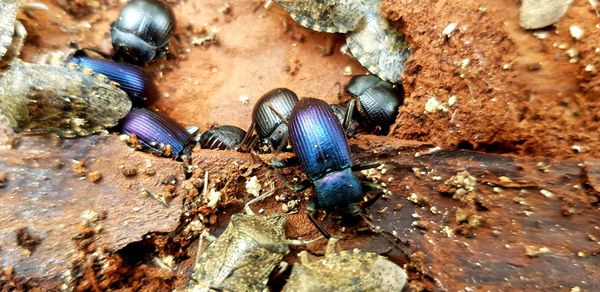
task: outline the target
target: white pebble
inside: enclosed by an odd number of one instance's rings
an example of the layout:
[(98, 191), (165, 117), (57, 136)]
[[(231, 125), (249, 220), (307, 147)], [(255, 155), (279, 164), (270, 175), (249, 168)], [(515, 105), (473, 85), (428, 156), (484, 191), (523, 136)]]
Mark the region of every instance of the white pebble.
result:
[(584, 32), (583, 28), (577, 25), (571, 25), (569, 28), (570, 33), (572, 37), (576, 40), (579, 40), (583, 38)]
[(442, 36), (446, 38), (449, 38), (452, 34), (456, 28), (457, 27), (457, 23), (449, 23), (444, 29), (442, 32)]

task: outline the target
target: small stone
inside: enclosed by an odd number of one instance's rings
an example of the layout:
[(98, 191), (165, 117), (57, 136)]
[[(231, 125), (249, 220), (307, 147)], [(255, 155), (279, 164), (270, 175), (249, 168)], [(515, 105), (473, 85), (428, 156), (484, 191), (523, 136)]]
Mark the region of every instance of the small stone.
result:
[(123, 167), (122, 169), (122, 173), (125, 177), (129, 178), (133, 177), (137, 175), (137, 169), (132, 167)]
[(589, 64), (585, 66), (584, 70), (587, 72), (595, 72), (596, 70), (596, 69), (595, 65), (591, 64)]
[(102, 178), (102, 173), (98, 171), (92, 171), (87, 174), (87, 178), (90, 182), (95, 183), (99, 183)]
[(344, 76), (351, 76), (353, 75), (353, 71), (351, 66), (346, 66), (344, 69)]
[(545, 27), (553, 24), (559, 20), (566, 12), (572, 1), (573, 0), (523, 0), (520, 10), (520, 20), (519, 22), (521, 27), (527, 29), (536, 29)]
[(544, 30), (539, 30), (541, 31), (537, 31), (533, 32), (533, 35), (539, 39), (546, 39), (549, 33), (548, 31)]
[(455, 105), (457, 101), (457, 97), (455, 96), (450, 96), (448, 99), (448, 105), (451, 106)]
[(534, 246), (528, 245), (526, 245), (525, 248), (525, 254), (530, 257), (536, 257), (542, 254), (550, 253), (550, 249), (546, 247), (543, 246), (538, 248)]
[(425, 113), (435, 113), (439, 111), (443, 111), (445, 112), (448, 110), (446, 106), (438, 101), (435, 96), (430, 96), (430, 97), (426, 103), (424, 109)]
[(457, 23), (450, 23), (443, 29), (442, 33), (442, 37), (446, 38), (446, 39), (450, 37), (453, 33), (457, 27)]
[(256, 197), (257, 197), (260, 195), (261, 187), (260, 182), (259, 182), (257, 177), (256, 176), (252, 176), (251, 178), (247, 180), (245, 185), (246, 191)]
[(240, 102), (244, 105), (248, 105), (249, 103), (249, 97), (245, 95), (243, 95), (239, 97)]
[(569, 28), (570, 33), (572, 37), (576, 40), (581, 40), (584, 34), (584, 31), (580, 26), (576, 25), (571, 25)]
[(547, 198), (553, 198), (555, 194), (550, 191), (543, 189), (539, 191), (541, 192), (540, 193)]

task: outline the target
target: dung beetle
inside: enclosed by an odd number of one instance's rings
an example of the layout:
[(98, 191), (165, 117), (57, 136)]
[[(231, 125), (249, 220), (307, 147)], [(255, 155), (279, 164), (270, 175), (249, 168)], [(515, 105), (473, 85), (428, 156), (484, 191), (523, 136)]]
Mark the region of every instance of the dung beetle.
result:
[(358, 75), (353, 77), (344, 87), (345, 91), (354, 98), (350, 102), (349, 107), (355, 107), (355, 111), (354, 115), (360, 125), (368, 131), (375, 132), (380, 132), (385, 134), (389, 131), (389, 127), (394, 123), (399, 109), (403, 102), (403, 91), (402, 87), (383, 80), (374, 75)]
[[(246, 134), (242, 144), (247, 145), (251, 148), (255, 145), (257, 140), (263, 145), (265, 145), (272, 150), (284, 145), (287, 140), (288, 132), (287, 119), (298, 100), (297, 95), (291, 90), (284, 88), (277, 88), (265, 93), (256, 103), (253, 110), (252, 123)], [(258, 137), (251, 138), (255, 130)]]
[(210, 149), (231, 150), (235, 150), (239, 145), (243, 139), (246, 135), (246, 131), (238, 127), (230, 125), (223, 125), (211, 129), (201, 134), (199, 141), (199, 143), (202, 149)]
[(130, 143), (134, 145), (150, 150), (150, 152), (164, 156), (177, 158), (187, 154), (193, 144), (189, 133), (174, 121), (167, 117), (143, 108), (135, 108), (127, 115), (122, 122), (122, 132), (130, 136)]
[[(377, 188), (377, 186), (361, 181), (353, 172), (364, 166), (353, 166), (349, 148), (344, 131), (332, 108), (324, 101), (312, 98), (303, 98), (294, 107), (289, 118), (289, 139), (295, 154), (308, 178), (308, 181), (294, 188), (299, 191), (313, 184), (316, 194), (317, 202), (309, 205), (308, 210), (310, 219), (325, 237), (329, 237), (328, 233), (322, 229), (313, 217), (317, 207), (335, 211), (341, 211), (342, 215), (362, 216), (358, 203), (363, 195), (363, 186), (370, 188)], [(273, 159), (273, 165), (283, 165), (275, 159), (276, 154)]]
[(175, 29), (176, 23), (174, 13), (168, 5), (158, 0), (134, 0), (127, 3), (120, 12), (116, 21), (111, 24), (111, 37), (116, 59), (139, 65), (144, 65), (148, 63), (158, 55), (165, 55), (169, 39)]
[(117, 83), (119, 88), (126, 92), (131, 100), (134, 107), (144, 107), (150, 95), (154, 94), (154, 85), (152, 80), (148, 74), (142, 69), (136, 66), (104, 59), (87, 57), (79, 54), (75, 54), (66, 61), (70, 63), (77, 64), (78, 66), (88, 68), (107, 77), (109, 79)]

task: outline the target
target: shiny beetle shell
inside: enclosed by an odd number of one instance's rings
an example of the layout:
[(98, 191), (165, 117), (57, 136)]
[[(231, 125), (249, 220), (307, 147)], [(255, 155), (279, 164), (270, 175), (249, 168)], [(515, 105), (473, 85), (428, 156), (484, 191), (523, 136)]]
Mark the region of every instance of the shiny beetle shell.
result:
[(238, 127), (229, 125), (225, 125), (216, 127), (205, 132), (201, 135), (199, 143), (202, 149), (213, 149), (228, 150), (232, 150), (236, 149), (246, 135), (246, 131)]
[(359, 122), (368, 130), (379, 128), (383, 133), (387, 133), (388, 129), (395, 121), (402, 100), (397, 97), (391, 89), (385, 87), (377, 86), (367, 90), (357, 98), (356, 107), (360, 117)]
[(271, 146), (276, 147), (281, 143), (288, 131), (286, 123), (282, 118), (288, 118), (298, 99), (297, 95), (289, 89), (283, 88), (277, 88), (266, 93), (259, 99), (254, 107), (253, 114), (252, 116), (256, 131), (259, 137), (268, 141)]
[(241, 214), (234, 214), (226, 230), (197, 257), (194, 270), (190, 284), (190, 291), (267, 291), (267, 283), (269, 275), (289, 251), (285, 235), (284, 226), (286, 217), (280, 215), (260, 216)]
[(355, 104), (356, 110), (356, 118), (362, 127), (370, 131), (378, 129), (383, 133), (387, 133), (388, 129), (395, 121), (399, 108), (402, 104), (403, 100), (403, 91), (401, 85), (394, 85), (386, 81), (381, 80), (377, 77), (373, 75), (359, 75), (353, 77), (345, 87), (345, 91), (351, 94), (356, 100)]
[(322, 259), (312, 262), (309, 261), (305, 251), (300, 253), (301, 264), (294, 264), (291, 275), (283, 289), (284, 292), (296, 291), (300, 292), (317, 291), (402, 291), (407, 282), (407, 274), (402, 268), (383, 257), (373, 253), (356, 250), (352, 251), (343, 251), (336, 253), (327, 255)]
[(322, 100), (311, 98), (303, 98), (295, 106), (290, 116), (289, 123), (289, 136), (294, 151), (305, 173), (314, 184), (316, 192), (318, 205), (328, 209), (340, 207), (346, 208), (355, 203), (361, 198), (362, 194), (361, 184), (351, 171), (352, 161), (348, 144), (342, 126), (329, 105)]
[(124, 63), (120, 63), (109, 60), (79, 56), (76, 56), (69, 58), (68, 62), (76, 64), (82, 67), (88, 68), (98, 73), (105, 75), (111, 80), (117, 83), (120, 88), (125, 91), (132, 101), (133, 105), (138, 107), (145, 106), (147, 98), (151, 94), (150, 90), (153, 86), (150, 76), (144, 72), (144, 70), (138, 67)]
[(191, 138), (186, 130), (181, 127), (174, 121), (167, 117), (143, 108), (138, 108), (132, 110), (125, 118), (122, 123), (122, 133), (132, 136), (135, 135), (135, 137), (140, 144), (153, 152), (166, 156), (178, 157), (182, 155), (187, 146), (191, 142)]
[(129, 111), (131, 107), (131, 102), (125, 93), (114, 85), (105, 76), (94, 74), (90, 75), (78, 70), (61, 66), (55, 66), (24, 63), (15, 58), (0, 75), (0, 112), (6, 116), (15, 131), (28, 131), (36, 133), (52, 133), (64, 137), (84, 136), (104, 131), (108, 128), (115, 126)]
[(115, 58), (124, 60), (130, 63), (141, 65), (146, 64), (156, 57), (160, 52), (164, 51), (173, 32), (176, 26), (175, 17), (170, 7), (166, 4), (158, 0), (133, 0), (125, 5), (120, 12), (116, 21), (111, 24), (111, 35), (113, 46), (115, 53)]
[(0, 60), (8, 51), (11, 45), (13, 40), (13, 36), (15, 32), (15, 25), (17, 13), (18, 5), (17, 1), (13, 0), (0, 0), (0, 15), (3, 17), (0, 17)]

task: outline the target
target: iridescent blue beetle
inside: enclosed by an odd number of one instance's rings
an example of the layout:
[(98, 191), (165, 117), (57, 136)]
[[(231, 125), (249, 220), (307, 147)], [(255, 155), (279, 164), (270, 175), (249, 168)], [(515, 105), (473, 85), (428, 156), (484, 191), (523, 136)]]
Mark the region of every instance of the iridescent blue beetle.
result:
[(153, 97), (156, 92), (153, 81), (147, 73), (142, 69), (136, 66), (104, 59), (88, 57), (82, 52), (78, 52), (72, 57), (67, 60), (67, 62), (76, 64), (82, 67), (88, 68), (107, 77), (109, 79), (117, 83), (119, 88), (126, 92), (131, 100), (134, 107), (141, 107), (145, 106), (148, 99)]
[[(344, 130), (330, 105), (321, 100), (312, 98), (303, 98), (294, 107), (289, 118), (289, 139), (294, 152), (310, 182), (315, 187), (316, 197), (316, 204), (311, 204), (308, 209), (310, 219), (325, 236), (330, 236), (319, 225), (313, 217), (317, 207), (339, 211), (343, 214), (355, 216), (361, 214), (358, 204), (363, 194), (363, 186), (378, 187), (361, 181), (354, 174), (353, 164)], [(311, 184), (305, 184), (294, 189), (300, 190)], [(275, 158), (273, 165), (281, 165)]]
[(130, 111), (130, 113), (123, 119), (121, 129), (123, 133), (130, 136), (129, 142), (135, 147), (140, 146), (144, 149), (146, 149), (155, 154), (169, 157), (180, 158), (187, 155), (193, 145), (193, 140), (187, 131), (180, 126), (174, 121), (167, 117), (143, 108), (137, 108)]

